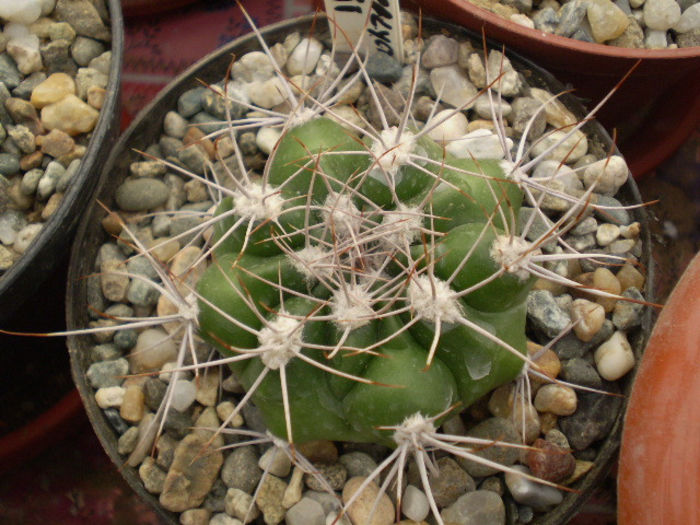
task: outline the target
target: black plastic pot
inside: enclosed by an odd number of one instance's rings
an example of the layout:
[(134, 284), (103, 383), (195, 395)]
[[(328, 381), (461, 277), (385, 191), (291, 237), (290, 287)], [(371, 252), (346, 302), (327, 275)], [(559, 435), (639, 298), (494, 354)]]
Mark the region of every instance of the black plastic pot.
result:
[[(161, 136), (163, 115), (175, 107), (178, 97), (185, 91), (206, 82), (216, 82), (222, 79), (233, 55), (239, 57), (247, 52), (258, 49), (258, 41), (254, 35), (250, 34), (233, 41), (203, 59), (176, 78), (135, 119), (122, 136), (109, 157), (101, 176), (98, 197), (108, 208), (113, 205), (115, 190), (128, 172), (129, 163), (139, 159), (134, 150), (144, 150)], [(91, 338), (75, 336), (68, 340), (73, 375), (93, 426), (104, 448), (132, 488), (154, 507), (171, 524), (178, 524), (178, 517), (159, 506), (157, 497), (146, 491), (136, 470), (124, 464), (125, 458), (117, 453), (118, 435), (95, 402), (94, 391), (86, 380), (85, 373), (89, 365), (88, 354)], [(93, 204), (78, 232), (71, 256), (67, 297), (67, 318), (69, 329), (86, 327), (89, 320), (87, 305), (87, 281), (83, 278), (93, 272), (95, 258), (100, 245), (108, 239), (100, 224), (107, 212), (100, 206)], [(533, 523), (548, 524), (563, 524), (576, 512), (607, 474), (620, 443), (623, 404), (609, 437), (600, 446), (595, 465), (589, 473), (575, 485), (576, 493), (567, 493), (563, 503)], [(530, 62), (515, 55), (508, 54), (514, 66), (524, 72), (531, 85), (545, 87), (554, 92), (564, 91), (564, 87), (548, 73)], [(266, 27), (260, 31), (267, 42), (281, 41), (288, 33), (296, 31), (307, 32), (314, 18), (307, 16)], [(446, 31), (460, 38), (469, 37), (480, 44), (480, 37), (460, 27), (424, 18), (423, 27), (432, 30)], [(643, 224), (645, 249), (643, 261), (647, 269), (648, 282), (651, 282), (650, 240), (644, 210), (638, 209), (632, 212), (635, 218)], [(602, 151), (610, 151), (612, 141), (602, 126), (593, 120), (587, 124), (587, 131), (592, 133)], [(641, 198), (633, 180), (630, 176), (627, 185), (618, 195), (623, 201), (639, 203)], [(650, 329), (650, 318), (646, 318), (641, 335), (632, 342), (638, 358), (641, 354), (646, 336)], [(575, 97), (564, 95), (559, 99), (581, 117), (584, 113), (583, 108)], [(314, 23), (316, 32), (325, 29), (325, 19)], [(628, 374), (624, 389), (628, 393), (632, 380), (632, 374)]]
[(91, 201), (98, 179), (98, 175), (119, 133), (120, 112), (119, 105), (122, 60), (124, 43), (123, 34), (123, 22), (119, 0), (108, 0), (110, 14), (112, 38), (111, 48), (112, 54), (107, 92), (102, 109), (85, 154), (79, 168), (55, 213), (51, 216), (34, 241), (17, 262), (0, 277), (0, 321), (10, 318), (17, 312), (26, 299), (39, 291), (41, 286), (49, 277), (61, 278), (52, 274), (53, 270), (66, 259), (68, 249), (73, 240), (75, 231), (83, 212)]
[[(82, 215), (93, 199), (99, 173), (119, 133), (120, 82), (123, 51), (123, 22), (119, 0), (108, 0), (112, 38), (111, 46), (112, 56), (106, 98), (79, 169), (64, 196), (60, 205), (31, 245), (18, 261), (0, 277), (0, 327), (6, 330), (33, 332), (61, 331), (65, 326), (64, 299), (69, 250)], [(4, 382), (2, 389), (4, 409), (2, 419), (10, 428), (0, 428), (0, 471), (25, 461), (52, 443), (46, 436), (56, 439), (80, 416), (81, 409), (77, 393), (71, 384), (69, 363), (63, 354), (65, 346), (63, 339), (44, 340), (2, 334), (0, 344), (3, 349), (2, 363), (5, 369), (12, 371), (12, 376)], [(5, 402), (23, 395), (27, 413), (19, 413), (13, 402)], [(39, 384), (45, 391), (36, 390)], [(4, 412), (15, 410), (13, 414)]]

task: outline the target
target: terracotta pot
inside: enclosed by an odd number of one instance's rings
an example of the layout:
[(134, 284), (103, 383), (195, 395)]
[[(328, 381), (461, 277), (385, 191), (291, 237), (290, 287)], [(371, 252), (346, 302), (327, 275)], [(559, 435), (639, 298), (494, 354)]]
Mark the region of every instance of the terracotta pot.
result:
[[(116, 144), (101, 174), (98, 192), (98, 199), (108, 207), (113, 207), (115, 190), (129, 172), (130, 163), (139, 159), (136, 150), (142, 151), (160, 138), (162, 117), (174, 108), (180, 95), (191, 88), (205, 83), (219, 81), (230, 64), (231, 56), (239, 56), (260, 48), (256, 36), (250, 34), (236, 39), (202, 59), (168, 84), (154, 100), (140, 112)], [(96, 403), (93, 390), (84, 374), (90, 365), (89, 351), (92, 341), (90, 337), (70, 336), (68, 342), (73, 376), (94, 429), (104, 448), (131, 487), (172, 525), (178, 524), (178, 516), (166, 510), (159, 504), (158, 497), (145, 489), (136, 469), (124, 464), (124, 457), (117, 452), (118, 435)], [(100, 222), (107, 212), (95, 203), (88, 212), (73, 245), (67, 295), (67, 321), (70, 329), (86, 327), (89, 320), (87, 304), (87, 281), (83, 277), (93, 272), (95, 256), (106, 235)], [(574, 515), (592, 492), (608, 474), (610, 465), (616, 456), (625, 402), (621, 409), (608, 437), (600, 443), (594, 467), (575, 485), (576, 493), (567, 493), (562, 503), (533, 522), (542, 525), (564, 524)], [(274, 24), (259, 31), (267, 42), (279, 41), (292, 31), (308, 32), (313, 22), (319, 27), (319, 21), (310, 16)], [(532, 73), (530, 81), (558, 93), (564, 87), (548, 73), (538, 66), (509, 52), (508, 56), (516, 68), (525, 69)], [(636, 220), (643, 222), (644, 262), (648, 269), (648, 277), (651, 282), (650, 253), (650, 242), (644, 209), (632, 210)], [(478, 35), (470, 33), (461, 27), (425, 19), (422, 25), (436, 29), (444, 29), (455, 35), (479, 39)], [(612, 147), (611, 138), (598, 122), (589, 122), (586, 129), (606, 148)], [(632, 178), (617, 196), (625, 202), (641, 202), (641, 197)], [(649, 318), (646, 316), (640, 335), (631, 341), (638, 359), (649, 328)], [(586, 113), (577, 98), (565, 94), (560, 100), (579, 116)], [(632, 373), (621, 382), (622, 390), (627, 393)]]
[(620, 525), (667, 525), (700, 523), (700, 506), (698, 498), (700, 483), (700, 363), (697, 356), (700, 345), (700, 254), (697, 254), (677, 284), (660, 315), (650, 338), (634, 384), (627, 411), (619, 464), (618, 483), (618, 516)]
[(631, 172), (638, 177), (648, 172), (668, 157), (700, 124), (700, 99), (696, 86), (700, 85), (700, 47), (665, 50), (631, 49), (579, 41), (525, 27), (478, 7), (466, 0), (410, 0), (406, 5), (421, 9), (424, 13), (452, 21), (503, 43), (507, 48), (523, 54), (551, 72), (561, 81), (573, 87), (575, 95), (585, 100), (587, 106), (591, 108), (599, 101), (639, 62), (638, 66), (619, 90), (600, 111), (597, 118), (610, 130), (616, 128), (621, 138), (620, 148), (627, 158)]

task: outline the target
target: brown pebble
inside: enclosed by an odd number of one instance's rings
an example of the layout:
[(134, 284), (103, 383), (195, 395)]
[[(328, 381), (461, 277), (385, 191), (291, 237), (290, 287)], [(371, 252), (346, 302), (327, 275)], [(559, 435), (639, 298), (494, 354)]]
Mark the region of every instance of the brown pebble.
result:
[(25, 172), (30, 170), (41, 166), (43, 159), (43, 155), (41, 151), (35, 151), (31, 153), (24, 156), (20, 159), (20, 169)]
[(55, 158), (69, 154), (75, 146), (75, 142), (73, 138), (65, 132), (58, 129), (54, 129), (47, 134), (41, 137), (41, 150), (42, 152)]
[(332, 464), (337, 462), (338, 458), (338, 449), (332, 441), (324, 440), (317, 440), (315, 441), (311, 441), (297, 445), (297, 450), (312, 463)]
[(532, 444), (536, 450), (528, 451), (526, 462), (533, 475), (541, 479), (553, 482), (559, 482), (571, 476), (574, 472), (576, 465), (576, 461), (570, 450), (565, 449), (543, 439), (539, 438)]
[(59, 207), (63, 197), (63, 193), (53, 193), (49, 198), (41, 212), (41, 217), (44, 221), (49, 219), (58, 208)]
[(102, 219), (102, 226), (105, 231), (110, 234), (117, 236), (121, 233), (122, 229), (122, 222), (117, 212), (110, 212), (107, 216)]
[(189, 127), (183, 138), (184, 147), (193, 144), (197, 144), (212, 161), (215, 158), (216, 148), (213, 142), (209, 139), (204, 137), (207, 135), (200, 129), (195, 127)]

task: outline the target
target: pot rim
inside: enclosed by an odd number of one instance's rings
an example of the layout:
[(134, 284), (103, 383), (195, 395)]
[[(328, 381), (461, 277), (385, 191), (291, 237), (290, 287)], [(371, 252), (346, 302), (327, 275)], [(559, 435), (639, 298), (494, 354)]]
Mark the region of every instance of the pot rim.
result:
[(75, 230), (82, 214), (86, 209), (97, 183), (99, 172), (107, 152), (115, 142), (119, 129), (119, 103), (124, 44), (123, 21), (119, 0), (108, 0), (112, 40), (110, 49), (112, 53), (105, 99), (79, 168), (63, 197), (59, 206), (24, 253), (0, 278), (0, 319), (5, 319), (18, 309), (23, 299), (38, 289), (39, 285), (50, 276), (52, 269), (62, 260), (65, 249), (71, 242), (70, 236)]
[(491, 26), (501, 27), (523, 39), (534, 41), (542, 45), (551, 46), (571, 53), (596, 57), (602, 56), (617, 59), (623, 59), (633, 61), (638, 59), (655, 61), (662, 60), (680, 60), (700, 57), (700, 46), (670, 49), (650, 49), (626, 48), (582, 41), (549, 33), (523, 26), (465, 0), (442, 0), (438, 4), (425, 6), (428, 12), (434, 11), (442, 2), (465, 12), (476, 20)]
[[(163, 111), (168, 101), (176, 100), (178, 95), (195, 86), (194, 79), (217, 82), (226, 68), (215, 68), (219, 75), (213, 80), (201, 72), (214, 61), (230, 61), (234, 49), (246, 51), (257, 48), (257, 37), (250, 32), (235, 39), (204, 57), (175, 78), (145, 107), (138, 114), (116, 143), (100, 175), (100, 180), (96, 195), (100, 197), (115, 186), (109, 175), (117, 170), (116, 162), (124, 161), (124, 152), (130, 150), (133, 140), (147, 140), (144, 136), (147, 124), (155, 121), (148, 116), (156, 110), (163, 115), (172, 108), (172, 103)], [(72, 373), (92, 425), (103, 447), (129, 484), (142, 498), (150, 503), (163, 518), (174, 525), (179, 522), (175, 513), (165, 510), (160, 504), (157, 496), (146, 491), (136, 470), (126, 465), (125, 459), (117, 453), (115, 431), (95, 402), (93, 389), (87, 382), (80, 360), (80, 354), (87, 345), (77, 336), (68, 336), (68, 343)], [(86, 244), (103, 238), (100, 226), (95, 229), (94, 224), (99, 223), (98, 214), (105, 215), (104, 211), (93, 203), (78, 231), (71, 253), (66, 299), (66, 314), (69, 329), (85, 326), (85, 289), (84, 276), (90, 273), (93, 261), (86, 263)], [(575, 513), (609, 471), (619, 446), (623, 416), (627, 406), (624, 399), (620, 411), (608, 436), (600, 443), (596, 464), (578, 483), (577, 494), (566, 493), (563, 503), (531, 523), (541, 525), (563, 524)], [(259, 30), (265, 40), (270, 41), (292, 31), (308, 29), (312, 22), (318, 24), (319, 14), (313, 14), (282, 21), (264, 27)], [(506, 51), (507, 56), (520, 67), (536, 71), (539, 78), (553, 91), (564, 91), (564, 86), (548, 72), (516, 53)], [(647, 283), (652, 281), (651, 243), (645, 208), (633, 209), (635, 218), (643, 224), (644, 259), (647, 263)], [(432, 18), (423, 17), (423, 26), (448, 29), (451, 33), (479, 41), (480, 37), (468, 29)], [(641, 354), (650, 325), (650, 316), (645, 316), (641, 338), (632, 343), (637, 357)], [(600, 123), (594, 120), (586, 124), (586, 128), (611, 145), (612, 140)], [(641, 196), (633, 178), (629, 175), (625, 191), (630, 200), (641, 203)], [(568, 93), (559, 99), (565, 101), (568, 107), (579, 114), (585, 114), (580, 101)], [(633, 371), (625, 380), (625, 393), (629, 391)], [(649, 299), (652, 289), (648, 284), (645, 292)]]

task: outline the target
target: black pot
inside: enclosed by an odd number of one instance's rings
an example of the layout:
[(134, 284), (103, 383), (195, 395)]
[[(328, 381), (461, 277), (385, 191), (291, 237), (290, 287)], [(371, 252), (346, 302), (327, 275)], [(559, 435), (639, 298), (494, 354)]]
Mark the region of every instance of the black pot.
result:
[[(108, 208), (114, 206), (114, 193), (128, 172), (129, 163), (140, 159), (134, 150), (144, 150), (161, 136), (163, 115), (175, 107), (178, 97), (188, 89), (221, 80), (233, 56), (239, 57), (245, 53), (259, 48), (256, 37), (251, 34), (238, 38), (205, 57), (176, 78), (138, 115), (116, 144), (101, 175), (98, 197)], [(154, 495), (146, 491), (136, 469), (125, 465), (125, 458), (117, 453), (118, 435), (95, 402), (94, 391), (86, 380), (85, 373), (89, 366), (88, 353), (91, 342), (89, 337), (73, 336), (68, 341), (73, 375), (93, 426), (104, 448), (132, 488), (172, 525), (179, 523), (177, 515), (163, 509)], [(107, 238), (100, 221), (107, 214), (101, 206), (93, 204), (78, 232), (72, 251), (67, 294), (67, 320), (69, 328), (74, 329), (87, 326), (89, 320), (86, 300), (87, 284), (83, 277), (93, 272), (97, 250)], [(575, 514), (591, 493), (604, 479), (619, 447), (624, 402), (613, 428), (605, 442), (600, 445), (595, 464), (591, 471), (574, 486), (576, 493), (567, 493), (563, 502), (550, 512), (533, 522), (541, 524), (562, 524)], [(531, 85), (545, 87), (554, 92), (564, 91), (564, 87), (548, 73), (532, 63), (512, 53), (507, 53), (516, 68), (523, 71)], [(307, 16), (271, 25), (260, 31), (267, 42), (281, 41), (289, 32), (308, 32), (314, 17)], [(423, 28), (448, 32), (459, 37), (472, 39), (480, 49), (481, 37), (460, 27), (428, 19), (423, 19)], [(645, 211), (636, 208), (632, 215), (643, 224), (645, 250), (643, 261), (647, 269), (648, 282), (652, 282), (651, 275), (650, 241)], [(586, 131), (592, 134), (602, 151), (611, 151), (612, 140), (601, 125), (593, 121), (587, 124)], [(625, 202), (641, 202), (641, 197), (631, 175), (626, 186), (618, 195)], [(632, 343), (639, 358), (651, 323), (648, 315), (640, 335)], [(580, 117), (586, 113), (579, 101), (568, 94), (559, 99)], [(321, 27), (325, 27), (325, 20), (315, 20), (316, 37)], [(629, 392), (632, 380), (632, 372), (625, 381), (624, 391)]]
[(35, 294), (41, 295), (40, 286), (50, 278), (61, 279), (63, 275), (52, 275), (54, 269), (67, 260), (68, 250), (81, 217), (93, 198), (93, 192), (97, 184), (98, 176), (119, 133), (120, 113), (119, 109), (121, 74), (124, 41), (121, 9), (119, 0), (108, 0), (111, 23), (112, 41), (111, 47), (112, 55), (107, 92), (98, 120), (79, 168), (63, 198), (59, 207), (50, 218), (27, 250), (16, 263), (0, 277), (0, 322), (15, 316), (24, 302)]
[[(31, 245), (18, 261), (0, 277), (0, 327), (6, 330), (37, 333), (62, 330), (66, 327), (64, 306), (69, 250), (82, 214), (92, 201), (99, 173), (119, 133), (120, 111), (120, 83), (124, 41), (121, 9), (119, 0), (108, 0), (112, 38), (111, 46), (112, 56), (106, 98), (79, 169), (64, 196), (60, 205)], [(81, 409), (70, 376), (70, 366), (65, 354), (65, 341), (59, 338), (45, 340), (1, 334), (0, 342), (3, 351), (0, 360), (4, 369), (13, 371), (1, 388), (3, 407), (2, 421), (6, 424), (0, 431), (0, 470), (25, 461), (52, 443), (46, 436), (58, 439), (80, 415)], [(42, 385), (44, 390), (37, 390), (36, 384)], [(18, 400), (24, 401), (21, 412)]]

